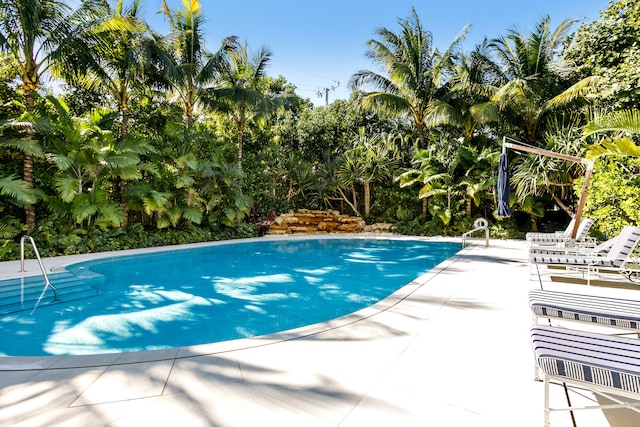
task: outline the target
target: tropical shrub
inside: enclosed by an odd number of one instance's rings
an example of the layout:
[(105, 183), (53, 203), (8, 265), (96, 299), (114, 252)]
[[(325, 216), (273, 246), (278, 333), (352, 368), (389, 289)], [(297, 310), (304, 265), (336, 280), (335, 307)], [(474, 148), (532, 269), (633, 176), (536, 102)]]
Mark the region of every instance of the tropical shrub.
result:
[[(599, 239), (608, 236), (614, 236), (626, 225), (635, 225), (640, 224), (640, 191), (640, 158), (609, 156), (600, 158), (596, 162), (588, 190), (583, 216), (594, 220), (593, 232)], [(579, 178), (575, 183), (575, 191), (579, 194), (584, 180)]]

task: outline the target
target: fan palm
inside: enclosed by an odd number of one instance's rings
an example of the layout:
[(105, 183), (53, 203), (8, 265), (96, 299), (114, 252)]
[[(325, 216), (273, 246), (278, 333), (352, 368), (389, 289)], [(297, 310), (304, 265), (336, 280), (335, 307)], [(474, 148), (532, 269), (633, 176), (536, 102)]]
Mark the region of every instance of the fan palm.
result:
[(146, 154), (151, 149), (132, 140), (120, 141), (110, 132), (101, 129), (99, 125), (108, 111), (94, 111), (90, 116), (83, 118), (72, 117), (67, 106), (60, 99), (48, 98), (58, 113), (58, 117), (54, 125), (47, 158), (54, 163), (58, 170), (54, 182), (60, 200), (50, 199), (50, 207), (61, 216), (69, 215), (76, 223), (90, 222), (95, 219), (96, 223), (103, 226), (119, 226), (126, 220), (121, 206), (109, 198), (112, 191), (111, 179), (138, 180), (142, 178), (139, 154)]
[(30, 204), (36, 201), (33, 188), (29, 187), (23, 180), (19, 179), (12, 175), (0, 178), (0, 195), (8, 196), (13, 200), (15, 204)]

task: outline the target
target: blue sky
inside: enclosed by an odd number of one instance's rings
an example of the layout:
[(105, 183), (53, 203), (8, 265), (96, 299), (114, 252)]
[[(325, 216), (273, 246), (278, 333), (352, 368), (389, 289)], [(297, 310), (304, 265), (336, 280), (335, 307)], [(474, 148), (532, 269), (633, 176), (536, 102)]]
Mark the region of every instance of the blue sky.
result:
[[(376, 70), (375, 65), (365, 57), (367, 41), (375, 37), (376, 28), (384, 27), (395, 32), (399, 29), (398, 20), (410, 16), (411, 6), (415, 7), (425, 29), (432, 33), (436, 47), (445, 49), (466, 24), (472, 24), (462, 48), (468, 52), (485, 37), (494, 38), (503, 35), (510, 29), (526, 32), (530, 31), (543, 15), (550, 15), (553, 28), (565, 19), (575, 19), (580, 23), (598, 20), (600, 11), (608, 6), (609, 0), (490, 0), (486, 1), (470, 0), (445, 1), (441, 0), (315, 0), (242, 0), (236, 1), (200, 0), (205, 21), (206, 42), (211, 50), (217, 50), (220, 42), (226, 36), (235, 35), (254, 52), (264, 45), (274, 53), (267, 73), (272, 76), (281, 75), (297, 86), (297, 93), (318, 105), (324, 105), (324, 98), (316, 95), (325, 88), (338, 87), (329, 91), (329, 101), (348, 98), (347, 82), (352, 74), (362, 69)], [(152, 27), (162, 34), (167, 34), (167, 20), (156, 13), (161, 8), (162, 0), (141, 0), (144, 15)], [(167, 0), (168, 7), (175, 9), (182, 8), (182, 0)]]

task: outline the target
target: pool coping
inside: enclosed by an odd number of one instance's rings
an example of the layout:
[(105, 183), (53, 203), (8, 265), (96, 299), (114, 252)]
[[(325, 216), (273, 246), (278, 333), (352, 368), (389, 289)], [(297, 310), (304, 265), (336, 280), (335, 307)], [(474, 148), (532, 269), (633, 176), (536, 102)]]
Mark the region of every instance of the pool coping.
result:
[[(354, 324), (368, 319), (392, 308), (409, 297), (469, 251), (472, 246), (467, 246), (402, 287), (384, 299), (372, 305), (349, 314), (325, 321), (274, 333), (252, 337), (211, 343), (164, 349), (116, 353), (107, 353), (87, 355), (45, 356), (0, 356), (0, 371), (12, 371), (84, 368), (122, 365), (180, 359), (185, 359), (271, 345), (308, 337)], [(438, 236), (434, 237), (408, 236), (392, 234), (369, 234), (365, 233), (351, 234), (315, 234), (275, 236), (207, 242), (95, 253), (42, 259), (48, 271), (57, 273), (65, 271), (68, 266), (80, 262), (119, 256), (171, 251), (181, 249), (265, 241), (325, 239), (382, 239), (430, 241), (460, 243), (458, 239)], [(31, 262), (25, 262), (25, 272), (11, 276), (3, 269), (19, 261), (0, 262), (0, 279), (36, 276), (40, 274), (35, 260), (26, 260)]]

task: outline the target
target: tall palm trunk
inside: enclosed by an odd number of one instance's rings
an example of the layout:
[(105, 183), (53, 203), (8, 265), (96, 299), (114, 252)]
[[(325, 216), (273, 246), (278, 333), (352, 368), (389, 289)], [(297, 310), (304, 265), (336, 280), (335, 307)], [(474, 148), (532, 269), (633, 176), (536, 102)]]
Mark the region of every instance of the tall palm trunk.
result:
[(239, 130), (237, 137), (238, 157), (238, 168), (242, 170), (242, 166), (243, 142), (243, 130)]
[(416, 123), (419, 139), (419, 148), (422, 149), (426, 148), (425, 138), (424, 131), (424, 123)]
[(364, 194), (364, 214), (365, 216), (369, 215), (370, 211), (370, 181), (366, 180), (364, 182), (363, 180)]
[(246, 117), (242, 111), (237, 120), (237, 125), (238, 131), (237, 138), (238, 160), (238, 167), (241, 171), (242, 169), (243, 143), (243, 136), (246, 126)]
[[(27, 153), (23, 153), (23, 179), (30, 188), (35, 188), (35, 183), (33, 174), (34, 166), (34, 160), (32, 155)], [(37, 77), (30, 80), (29, 84), (24, 83), (25, 89), (25, 108), (27, 112), (33, 112), (35, 103), (34, 93), (37, 82)], [(28, 204), (25, 209), (25, 222), (27, 226), (27, 234), (31, 234), (36, 224), (36, 210), (34, 204)], [(34, 138), (34, 132), (32, 128), (29, 128), (27, 135), (28, 140)]]
[[(120, 204), (124, 217), (122, 224), (122, 226), (126, 226), (128, 222), (128, 213), (126, 195), (126, 180), (118, 176), (117, 181), (117, 186), (120, 198)], [(119, 139), (120, 142), (122, 142), (127, 138), (128, 132), (129, 117), (128, 112), (128, 100), (125, 98), (120, 106), (121, 124), (121, 129)]]

